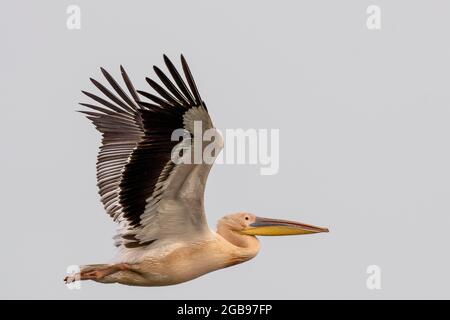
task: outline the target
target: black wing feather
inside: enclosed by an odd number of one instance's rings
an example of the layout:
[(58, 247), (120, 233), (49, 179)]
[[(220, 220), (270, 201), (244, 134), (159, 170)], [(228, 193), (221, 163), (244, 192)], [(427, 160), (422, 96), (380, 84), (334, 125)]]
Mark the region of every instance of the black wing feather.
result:
[(196, 105), (200, 106), (202, 102), (202, 100), (198, 91), (194, 80), (189, 67), (183, 55), (181, 55), (181, 60), (183, 69), (187, 80), (193, 94), (195, 98)]
[(144, 91), (138, 90), (137, 92), (147, 98), (151, 100), (161, 107), (166, 108), (170, 108), (174, 106), (170, 104), (170, 103), (159, 97)]
[(131, 81), (130, 80), (128, 75), (122, 65), (121, 64), (120, 68), (123, 79), (130, 93), (133, 97), (133, 98), (136, 103), (140, 102), (140, 99)]
[(184, 103), (184, 104), (188, 106), (190, 104), (187, 100), (183, 95), (169, 79), (158, 67), (154, 66), (154, 70), (157, 75), (170, 92), (180, 101)]
[(92, 83), (110, 99), (117, 105), (127, 112), (131, 114), (133, 114), (134, 110), (129, 107), (115, 95), (109, 90), (100, 83), (94, 79), (92, 78), (90, 79)]
[(167, 101), (172, 105), (181, 105), (180, 101), (179, 101), (175, 98), (157, 83), (153, 80), (147, 77), (146, 80), (153, 89)]
[(107, 80), (110, 84), (125, 102), (127, 103), (130, 108), (127, 107), (126, 109), (132, 112), (137, 109), (137, 107), (134, 103), (122, 89), (119, 85), (109, 73), (103, 68), (101, 68), (101, 71)]
[(191, 93), (187, 87), (185, 83), (175, 67), (168, 57), (164, 54), (164, 60), (167, 67), (170, 73), (178, 86), (185, 96), (189, 101), (189, 105), (194, 105), (196, 104), (194, 99)]

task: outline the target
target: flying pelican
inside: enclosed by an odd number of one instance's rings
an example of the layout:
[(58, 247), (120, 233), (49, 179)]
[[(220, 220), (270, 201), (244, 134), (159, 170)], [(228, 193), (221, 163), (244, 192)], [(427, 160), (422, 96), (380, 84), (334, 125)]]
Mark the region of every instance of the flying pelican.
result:
[[(171, 61), (164, 54), (164, 61), (173, 81), (157, 67), (152, 67), (165, 88), (150, 78), (145, 79), (159, 96), (135, 89), (124, 68), (120, 67), (123, 80), (129, 93), (125, 92), (111, 75), (101, 67), (101, 71), (115, 93), (92, 78), (91, 82), (105, 95), (106, 99), (88, 92), (81, 91), (98, 104), (79, 103), (90, 111), (82, 111), (102, 135), (102, 143), (97, 160), (97, 179), (101, 200), (107, 213), (120, 225), (114, 240), (119, 252), (112, 263), (81, 266), (79, 273), (67, 276), (64, 280), (68, 283), (79, 280), (92, 280), (102, 283), (116, 283), (139, 286), (161, 286), (178, 284), (198, 277), (206, 273), (247, 261), (257, 255), (260, 245), (256, 236), (296, 235), (329, 232), (326, 228), (285, 220), (263, 218), (244, 212), (227, 215), (218, 221), (216, 233), (209, 228), (206, 220), (204, 206), (204, 193), (207, 178), (213, 162), (188, 163), (189, 161), (175, 163), (173, 156), (174, 152), (180, 153), (179, 145), (184, 143), (195, 153), (195, 148), (204, 150), (206, 146), (203, 142), (196, 148), (193, 126), (197, 122), (201, 122), (203, 132), (210, 130), (217, 132), (213, 125), (206, 106), (200, 95), (185, 58), (181, 54), (181, 64), (187, 84)], [(172, 139), (172, 133), (181, 128), (190, 136), (182, 141)], [(215, 158), (223, 147), (222, 137), (218, 134), (214, 142)], [(141, 100), (141, 96), (149, 100)]]

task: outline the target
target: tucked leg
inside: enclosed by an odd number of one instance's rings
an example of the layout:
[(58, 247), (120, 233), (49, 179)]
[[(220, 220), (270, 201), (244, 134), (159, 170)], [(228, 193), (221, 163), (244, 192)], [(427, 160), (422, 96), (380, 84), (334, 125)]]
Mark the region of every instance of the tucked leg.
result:
[(80, 272), (74, 275), (66, 276), (64, 280), (66, 284), (73, 282), (77, 280), (90, 280), (101, 281), (105, 277), (113, 274), (120, 271), (126, 271), (131, 270), (130, 264), (124, 263), (120, 263), (118, 264), (114, 264), (110, 265), (106, 264), (88, 265), (82, 267)]

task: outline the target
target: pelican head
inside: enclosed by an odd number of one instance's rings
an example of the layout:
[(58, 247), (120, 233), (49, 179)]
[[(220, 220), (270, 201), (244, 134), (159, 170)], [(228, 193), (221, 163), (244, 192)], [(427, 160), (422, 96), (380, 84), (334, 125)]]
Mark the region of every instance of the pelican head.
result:
[(274, 236), (297, 235), (319, 233), (324, 232), (328, 232), (327, 228), (315, 226), (299, 222), (277, 219), (259, 217), (253, 214), (244, 212), (230, 214), (225, 216), (219, 220), (217, 227), (217, 232), (228, 243), (234, 245), (233, 254), (230, 254), (233, 258), (228, 265), (244, 262), (256, 256), (259, 251), (260, 245), (259, 241), (256, 236)]
[(259, 217), (253, 214), (244, 212), (227, 215), (219, 221), (219, 228), (222, 226), (241, 235), (262, 236), (273, 236), (296, 235), (309, 234), (325, 232), (329, 232), (328, 228), (320, 227), (300, 222), (285, 220)]

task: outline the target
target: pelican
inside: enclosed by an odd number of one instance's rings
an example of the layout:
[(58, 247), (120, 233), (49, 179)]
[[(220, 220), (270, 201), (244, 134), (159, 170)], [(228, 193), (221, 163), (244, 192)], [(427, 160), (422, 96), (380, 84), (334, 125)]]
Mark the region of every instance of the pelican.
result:
[[(194, 144), (194, 123), (201, 122), (203, 132), (209, 130), (219, 133), (214, 127), (205, 103), (202, 99), (185, 58), (181, 54), (181, 64), (185, 81), (172, 62), (164, 55), (164, 61), (172, 80), (158, 67), (153, 68), (162, 85), (149, 78), (145, 79), (156, 94), (136, 90), (123, 67), (120, 68), (126, 92), (104, 68), (100, 69), (111, 88), (109, 89), (94, 79), (90, 79), (96, 88), (103, 93), (104, 97), (81, 91), (95, 103), (81, 103), (88, 111), (82, 111), (102, 135), (102, 142), (97, 160), (97, 183), (104, 210), (120, 225), (117, 234), (114, 238), (118, 251), (116, 258), (109, 263), (80, 266), (80, 272), (68, 276), (64, 279), (66, 283), (81, 280), (91, 280), (102, 283), (115, 283), (137, 286), (159, 286), (174, 285), (191, 280), (210, 272), (247, 261), (256, 256), (261, 246), (256, 236), (298, 235), (328, 232), (327, 228), (291, 221), (258, 217), (251, 213), (240, 212), (227, 215), (218, 221), (216, 232), (208, 227), (204, 206), (204, 194), (207, 178), (213, 162), (175, 162), (173, 156), (174, 152), (180, 152), (179, 145), (205, 150), (206, 144)], [(188, 135), (187, 139), (173, 141), (172, 134), (176, 129), (183, 129)], [(218, 133), (213, 143), (216, 150), (215, 158), (223, 147), (223, 140)]]

